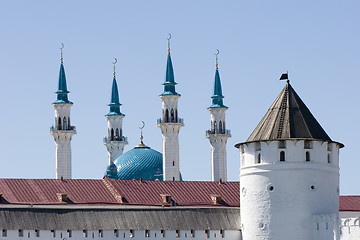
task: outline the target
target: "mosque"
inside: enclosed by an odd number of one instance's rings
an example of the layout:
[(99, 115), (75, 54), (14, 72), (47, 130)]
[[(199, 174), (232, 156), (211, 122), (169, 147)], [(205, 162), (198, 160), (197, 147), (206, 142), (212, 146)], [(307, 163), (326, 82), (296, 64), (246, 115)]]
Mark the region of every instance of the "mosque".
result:
[(178, 115), (178, 100), (181, 96), (177, 91), (170, 51), (169, 42), (164, 90), (160, 95), (162, 102), (162, 117), (156, 122), (162, 133), (163, 145), (162, 154), (143, 143), (142, 134), (140, 144), (131, 150), (124, 153), (124, 147), (129, 143), (123, 133), (122, 122), (125, 116), (121, 111), (114, 64), (114, 72), (109, 111), (107, 115), (108, 133), (103, 142), (108, 152), (108, 166), (102, 179), (71, 179), (71, 140), (76, 131), (70, 120), (70, 111), (73, 104), (69, 99), (62, 53), (56, 101), (52, 103), (55, 110), (55, 124), (49, 130), (55, 141), (56, 179), (0, 179), (0, 239), (182, 239), (284, 240), (345, 240), (360, 239), (360, 196), (339, 196), (339, 151), (345, 145), (331, 139), (315, 118), (291, 85), (286, 73), (280, 78), (286, 80), (285, 86), (247, 140), (235, 145), (241, 155), (240, 182), (227, 182), (227, 168), (226, 145), (231, 133), (226, 127), (225, 113), (228, 108), (224, 104), (219, 71), (216, 57), (215, 80), (211, 106), (209, 107), (211, 127), (206, 133), (211, 146), (212, 181), (183, 181), (179, 167), (179, 133), (185, 122)]

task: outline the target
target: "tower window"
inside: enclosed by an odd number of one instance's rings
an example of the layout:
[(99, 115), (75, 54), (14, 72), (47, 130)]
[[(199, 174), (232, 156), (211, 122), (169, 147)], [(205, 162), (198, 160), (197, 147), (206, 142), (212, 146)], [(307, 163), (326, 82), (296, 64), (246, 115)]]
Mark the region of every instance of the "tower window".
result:
[(304, 149), (312, 149), (312, 142), (308, 140), (305, 140), (304, 143)]
[(35, 230), (35, 235), (36, 237), (40, 237), (40, 231), (39, 230)]
[(120, 129), (116, 128), (115, 133), (116, 138), (119, 138), (120, 132), (119, 134), (119, 130)]
[(286, 148), (286, 141), (282, 140), (278, 142), (278, 148), (283, 149), (281, 148)]
[(59, 116), (58, 120), (58, 124), (57, 129), (60, 130), (61, 130), (61, 119)]
[(103, 238), (103, 230), (99, 230), (98, 232), (98, 236), (101, 238)]
[(310, 160), (310, 152), (307, 151), (306, 154), (306, 161), (309, 162)]
[(223, 128), (222, 121), (220, 121), (219, 124), (219, 133), (222, 134), (223, 134)]
[(286, 152), (282, 151), (280, 153), (280, 161), (285, 161), (285, 153)]
[(145, 237), (150, 237), (150, 231), (149, 230), (145, 230)]
[(193, 230), (190, 231), (191, 238), (194, 238), (195, 236), (195, 231)]
[(111, 132), (110, 141), (113, 141), (114, 139), (114, 130), (112, 127)]
[(173, 166), (175, 166), (175, 162), (173, 160)]
[(328, 163), (331, 163), (331, 156), (329, 152), (327, 155), (327, 159)]
[(119, 237), (119, 231), (116, 229), (114, 229), (114, 235), (115, 237)]
[(168, 109), (166, 109), (165, 114), (165, 122), (169, 122), (169, 113)]
[(173, 181), (175, 181), (175, 177), (173, 177)]
[(256, 163), (261, 163), (261, 155), (259, 152), (257, 155), (257, 159)]
[(205, 238), (209, 238), (209, 230), (205, 230)]
[(165, 231), (163, 230), (161, 230), (161, 237), (165, 237)]
[(88, 236), (88, 231), (87, 230), (83, 230), (83, 237), (87, 238)]
[(175, 122), (178, 122), (178, 113), (176, 108), (175, 113)]
[(56, 233), (55, 230), (51, 230), (52, 237), (55, 238), (56, 237)]
[(176, 238), (179, 238), (180, 236), (180, 231), (178, 230), (176, 230)]
[(218, 122), (214, 121), (214, 133), (216, 134), (218, 132), (217, 127), (217, 123)]
[(130, 238), (133, 238), (134, 236), (134, 230), (130, 229)]
[(71, 238), (72, 236), (72, 230), (67, 230), (68, 237)]

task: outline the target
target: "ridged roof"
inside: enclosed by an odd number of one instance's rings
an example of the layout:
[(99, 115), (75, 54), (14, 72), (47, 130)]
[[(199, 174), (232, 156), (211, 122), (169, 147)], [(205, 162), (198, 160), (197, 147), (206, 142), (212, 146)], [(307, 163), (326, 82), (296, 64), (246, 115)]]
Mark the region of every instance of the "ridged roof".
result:
[(247, 142), (286, 139), (298, 138), (303, 139), (314, 139), (328, 141), (332, 141), (324, 130), (292, 87), (288, 81), (286, 85), (270, 107), (265, 115), (247, 140)]

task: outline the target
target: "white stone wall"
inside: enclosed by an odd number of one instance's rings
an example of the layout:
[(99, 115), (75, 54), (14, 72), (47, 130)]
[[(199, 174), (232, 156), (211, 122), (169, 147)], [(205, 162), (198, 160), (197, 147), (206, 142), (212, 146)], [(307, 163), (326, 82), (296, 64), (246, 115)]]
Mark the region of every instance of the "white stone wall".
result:
[(137, 231), (129, 230), (84, 230), (80, 231), (60, 230), (55, 230), (51, 231), (47, 230), (38, 230), (37, 234), (34, 230), (22, 230), (22, 237), (19, 237), (19, 230), (6, 230), (6, 236), (3, 237), (4, 231), (0, 232), (0, 239), (6, 240), (31, 239), (41, 240), (58, 239), (64, 240), (71, 239), (105, 239), (103, 240), (112, 239), (132, 239), (136, 240), (167, 239), (175, 240), (190, 239), (202, 240), (205, 239), (242, 240), (240, 231), (236, 230), (223, 230), (221, 235), (221, 230), (183, 230), (173, 231), (169, 230), (165, 231), (157, 230), (150, 230), (147, 232), (144, 230), (135, 230)]
[(104, 141), (104, 145), (106, 146), (108, 153), (108, 165), (109, 163), (110, 165), (111, 157), (113, 161), (123, 154), (124, 148), (128, 143), (127, 141), (110, 141), (111, 137), (111, 130), (112, 128), (114, 132), (114, 136), (116, 136), (116, 130), (117, 128), (119, 132), (119, 136), (123, 136), (122, 126), (122, 122), (124, 117), (124, 115), (112, 115), (110, 116), (106, 116), (106, 117), (108, 121), (108, 134), (107, 141)]
[[(338, 158), (339, 146), (335, 143), (329, 143), (320, 141), (314, 141), (310, 143), (312, 149), (304, 149), (304, 140), (286, 140), (286, 148), (279, 148), (283, 142), (275, 141), (241, 144), (240, 149), (241, 156), (240, 185), (241, 217), (243, 240), (249, 240), (262, 239), (266, 240), (291, 239), (308, 240), (313, 239), (313, 215), (329, 215), (338, 216), (339, 206), (339, 177)], [(280, 161), (280, 151), (285, 151), (285, 161)], [(306, 151), (310, 152), (310, 161), (306, 162)], [(332, 156), (328, 164), (328, 154)]]
[(355, 217), (345, 218), (341, 218), (340, 236), (340, 240), (359, 240), (360, 238), (360, 214), (358, 213), (356, 214), (359, 216)]

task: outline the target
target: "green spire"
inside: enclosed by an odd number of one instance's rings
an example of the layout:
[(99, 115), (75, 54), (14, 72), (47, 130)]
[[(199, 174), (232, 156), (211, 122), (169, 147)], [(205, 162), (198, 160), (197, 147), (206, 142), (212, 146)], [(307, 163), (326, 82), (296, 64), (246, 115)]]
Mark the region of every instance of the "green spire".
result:
[(111, 96), (111, 101), (109, 105), (107, 106), (110, 106), (110, 112), (106, 115), (125, 115), (120, 112), (120, 108), (121, 104), (119, 101), (119, 96), (117, 83), (115, 73), (115, 65), (117, 61), (116, 57), (115, 60), (115, 62), (113, 62), (114, 66), (114, 71)]
[(175, 85), (177, 84), (174, 79), (174, 74), (172, 62), (170, 52), (170, 44), (171, 34), (169, 34), (168, 43), (168, 53), (167, 62), (166, 73), (165, 82), (163, 83), (164, 87), (164, 92), (160, 95), (181, 95), (177, 93), (175, 89)]
[(218, 67), (218, 59), (217, 55), (219, 54), (219, 50), (217, 50), (216, 57), (216, 67), (215, 78), (213, 94), (212, 99), (212, 106), (211, 104), (210, 108), (228, 108), (223, 104), (223, 100), (224, 96), (222, 95), (222, 91), (220, 77)]
[(59, 77), (58, 85), (58, 89), (56, 92), (57, 96), (57, 100), (53, 103), (55, 104), (64, 103), (73, 103), (68, 100), (68, 95), (66, 95), (70, 92), (67, 89), (66, 79), (65, 72), (63, 64), (63, 62), (61, 61)]

